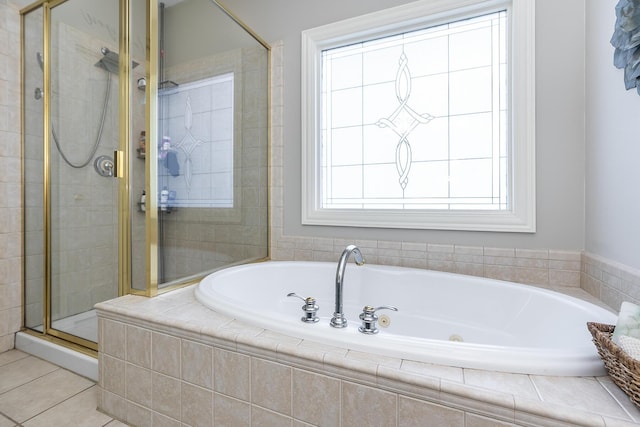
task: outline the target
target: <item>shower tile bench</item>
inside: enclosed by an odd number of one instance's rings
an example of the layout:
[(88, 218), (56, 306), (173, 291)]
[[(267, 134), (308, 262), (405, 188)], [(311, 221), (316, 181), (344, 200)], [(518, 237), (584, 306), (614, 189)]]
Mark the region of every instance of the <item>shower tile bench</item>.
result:
[[(242, 323), (204, 307), (193, 296), (194, 285), (151, 298), (128, 295), (96, 305), (99, 321), (99, 409), (120, 420), (138, 426), (222, 425), (229, 426), (353, 426), (443, 426), (476, 427), (499, 426), (592, 426), (604, 427), (640, 425), (640, 412), (608, 377), (554, 377), (502, 373), (427, 364), (330, 347), (279, 334)], [(566, 288), (567, 293), (594, 301), (584, 292), (575, 288)]]

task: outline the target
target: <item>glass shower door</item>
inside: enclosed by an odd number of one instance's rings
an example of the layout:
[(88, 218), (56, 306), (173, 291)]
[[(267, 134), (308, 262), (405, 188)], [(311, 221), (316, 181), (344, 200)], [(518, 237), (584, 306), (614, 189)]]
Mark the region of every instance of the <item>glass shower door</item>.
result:
[(146, 199), (153, 198), (157, 205), (157, 288), (164, 290), (188, 281), (196, 281), (213, 271), (233, 265), (265, 259), (268, 255), (267, 223), (268, 143), (268, 92), (269, 46), (232, 18), (231, 13), (215, 1), (179, 0), (161, 4), (158, 13), (158, 48), (157, 99), (157, 134), (153, 144), (158, 154), (153, 158), (155, 189)]
[(81, 8), (72, 0), (52, 8), (50, 14), (49, 70), (50, 74), (49, 113), (49, 140), (45, 147), (49, 162), (48, 185), (49, 195), (50, 303), (51, 335), (60, 333), (97, 343), (97, 321), (93, 308), (94, 304), (118, 296), (118, 179), (114, 178), (114, 152), (119, 147), (118, 14), (118, 0), (92, 2)]

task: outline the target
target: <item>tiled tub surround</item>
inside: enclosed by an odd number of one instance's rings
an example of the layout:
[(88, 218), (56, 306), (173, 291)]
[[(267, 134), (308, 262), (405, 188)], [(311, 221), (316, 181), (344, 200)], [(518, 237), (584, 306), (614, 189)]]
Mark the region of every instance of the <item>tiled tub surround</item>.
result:
[[(640, 412), (608, 377), (588, 378), (517, 375), (425, 364), (327, 347), (245, 325), (205, 308), (193, 298), (193, 286), (148, 299), (129, 295), (97, 305), (100, 331), (100, 409), (133, 425), (212, 425), (258, 425), (262, 426), (349, 425), (440, 425), (473, 427), (523, 425), (528, 426), (570, 425), (601, 426), (640, 425)], [(463, 246), (448, 244), (327, 238), (284, 234), (283, 78), (282, 42), (272, 43), (270, 234), (270, 252), (272, 260), (336, 261), (347, 244), (358, 244), (369, 263), (431, 269), (544, 286), (598, 303), (601, 298), (616, 310), (615, 300), (602, 297), (600, 282), (587, 286), (589, 279), (584, 267), (585, 258), (580, 251), (546, 250)], [(591, 277), (607, 280), (601, 265)]]
[[(99, 408), (110, 415), (137, 426), (158, 425), (306, 426), (311, 425), (337, 426), (362, 425), (390, 426), (435, 425), (475, 427), (486, 426), (617, 426), (640, 425), (640, 412), (607, 377), (554, 377), (508, 374), (419, 363), (324, 346), (243, 324), (206, 308), (195, 300), (192, 286), (150, 299), (129, 295), (97, 305), (100, 325), (100, 379)], [(594, 302), (595, 298), (576, 287), (555, 288)]]
[(595, 255), (587, 253), (583, 253), (581, 263), (582, 267), (581, 282), (581, 288), (594, 296), (608, 306), (618, 311), (623, 301), (630, 301), (640, 305), (640, 271)]

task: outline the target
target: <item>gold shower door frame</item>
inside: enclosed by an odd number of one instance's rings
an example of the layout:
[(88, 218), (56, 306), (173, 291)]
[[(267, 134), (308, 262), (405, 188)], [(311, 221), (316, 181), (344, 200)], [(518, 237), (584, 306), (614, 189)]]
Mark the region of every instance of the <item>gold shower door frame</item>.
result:
[[(131, 218), (132, 210), (131, 171), (132, 152), (131, 119), (131, 41), (132, 19), (131, 0), (119, 0), (119, 110), (118, 149), (114, 154), (118, 184), (118, 296), (130, 294), (152, 297), (199, 281), (205, 274), (160, 287), (158, 269), (159, 265), (158, 200), (154, 197), (147, 197), (145, 213), (145, 284), (135, 288), (132, 283), (132, 235)], [(52, 279), (51, 256), (51, 195), (50, 162), (51, 132), (43, 131), (43, 225), (44, 247), (43, 278), (43, 332), (23, 327), (22, 331), (59, 343), (93, 356), (97, 355), (98, 343), (52, 328), (51, 313), (51, 289)], [(159, 35), (159, 0), (146, 0), (146, 40), (145, 75), (146, 80), (145, 105), (145, 128), (147, 141), (158, 141)], [(50, 52), (51, 38), (51, 10), (69, 0), (39, 0), (20, 11), (22, 28), (21, 37), (21, 76), (24, 83), (25, 69), (24, 51), (25, 47), (25, 16), (30, 12), (42, 7), (43, 13), (43, 90), (44, 94), (43, 129), (51, 129), (51, 108), (50, 103), (51, 85)], [(145, 166), (145, 190), (147, 195), (158, 194), (158, 162), (146, 161)], [(271, 47), (244, 23), (217, 0), (210, 0), (270, 52)], [(147, 144), (147, 158), (157, 158), (159, 148), (154, 144)], [(270, 112), (267, 108), (267, 134), (270, 135)], [(21, 127), (24, 148), (25, 126), (23, 113)], [(269, 54), (267, 66), (269, 84), (271, 79), (270, 73), (271, 59)], [(23, 253), (23, 278), (26, 270), (26, 258)], [(25, 90), (22, 90), (22, 105), (25, 105)], [(23, 326), (26, 324), (26, 309), (23, 318)], [(25, 300), (25, 286), (23, 286), (23, 303)], [(268, 103), (271, 96), (268, 89)], [(267, 187), (271, 183), (268, 176)], [(25, 178), (23, 173), (23, 190)]]
[[(130, 193), (130, 150), (131, 144), (130, 129), (131, 117), (130, 50), (131, 13), (130, 0), (119, 0), (119, 109), (118, 150), (113, 154), (116, 166), (115, 175), (118, 181), (118, 295), (135, 294), (151, 296), (157, 293), (151, 284), (156, 282), (155, 286), (157, 290), (157, 274), (152, 266), (157, 264), (157, 253), (149, 249), (157, 247), (157, 215), (154, 210), (158, 202), (149, 199), (150, 208), (146, 213), (146, 237), (148, 242), (146, 258), (147, 282), (144, 290), (133, 290), (131, 280), (131, 237), (130, 216), (131, 212)], [(43, 135), (43, 232), (45, 253), (43, 263), (43, 315), (42, 332), (22, 327), (23, 331), (47, 340), (56, 342), (93, 356), (97, 355), (98, 343), (53, 328), (51, 319), (52, 283), (51, 252), (51, 194), (50, 163), (51, 132), (45, 131)], [(22, 27), (21, 36), (22, 51), (24, 56), (25, 37), (24, 24), (26, 14), (41, 7), (43, 12), (43, 90), (44, 94), (43, 129), (50, 129), (51, 123), (50, 113), (51, 73), (49, 58), (51, 54), (51, 10), (69, 0), (42, 0), (20, 10)], [(146, 122), (147, 134), (152, 136), (155, 132), (153, 108), (156, 104), (157, 90), (148, 90), (147, 95), (147, 113)], [(155, 42), (147, 45), (146, 73), (151, 81), (157, 81), (157, 52), (153, 51)], [(147, 192), (156, 186), (149, 177), (156, 172), (154, 162), (147, 162), (146, 170)], [(153, 22), (155, 18), (153, 13), (149, 14), (157, 5), (157, 0), (147, 0), (147, 23)], [(153, 31), (147, 35), (147, 43), (157, 37), (157, 23), (148, 27)], [(25, 124), (23, 115), (21, 119), (22, 138), (25, 139)], [(21, 74), (24, 82), (25, 61), (22, 57)], [(155, 155), (156, 148), (150, 143), (150, 155)], [(25, 105), (25, 91), (22, 90), (22, 105)], [(23, 269), (27, 268), (24, 260)], [(23, 302), (25, 290), (23, 285)]]

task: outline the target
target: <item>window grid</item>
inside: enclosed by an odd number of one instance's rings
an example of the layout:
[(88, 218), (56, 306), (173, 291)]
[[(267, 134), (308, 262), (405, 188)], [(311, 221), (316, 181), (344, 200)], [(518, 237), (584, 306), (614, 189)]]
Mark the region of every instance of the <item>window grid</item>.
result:
[[(389, 209), (443, 209), (504, 210), (509, 209), (508, 173), (510, 169), (506, 127), (507, 112), (505, 87), (506, 81), (506, 12), (497, 13), (443, 25), (323, 51), (322, 124), (322, 208)], [(389, 169), (393, 161), (367, 160), (368, 136), (372, 128), (380, 131), (380, 120), (373, 122), (365, 113), (369, 106), (365, 93), (379, 86), (390, 85), (394, 80), (366, 81), (368, 69), (364, 66), (368, 55), (379, 54), (387, 50), (400, 49), (402, 61), (406, 50), (419, 44), (442, 38), (446, 41), (446, 69), (429, 73), (419, 73), (415, 76), (411, 75), (411, 69), (397, 71), (395, 82), (396, 101), (403, 103), (407, 110), (397, 109), (395, 118), (401, 117), (405, 122), (414, 117), (413, 129), (409, 123), (410, 132), (404, 135), (406, 144), (402, 143), (402, 132), (397, 135), (401, 139), (396, 148), (396, 169), (399, 175), (408, 171), (406, 187), (420, 179), (411, 175), (410, 169), (436, 167), (445, 162), (447, 173), (439, 178), (446, 181), (446, 197), (440, 194), (418, 193), (413, 187), (410, 192), (404, 187), (393, 196), (380, 192), (372, 198), (367, 190), (372, 176), (371, 169)], [(456, 130), (451, 121), (484, 113), (490, 115), (490, 153), (484, 156), (471, 154), (452, 159), (451, 134)], [(452, 78), (458, 73), (480, 71), (490, 67), (490, 103), (488, 108), (464, 112), (452, 111)], [(486, 28), (490, 31), (490, 65), (456, 68), (451, 63), (453, 52), (450, 38)], [(446, 158), (413, 160), (412, 147), (407, 139), (416, 128), (422, 126), (428, 127), (435, 120), (447, 121)], [(452, 165), (477, 164), (483, 160), (491, 163), (488, 179), (490, 191), (462, 194), (455, 194), (456, 187), (452, 185)], [(410, 107), (417, 95), (411, 92), (411, 85), (440, 76), (446, 77), (446, 112), (430, 114), (424, 108)], [(344, 150), (335, 134), (354, 126), (359, 127), (359, 161), (343, 164), (337, 158)], [(344, 117), (334, 121), (334, 114), (340, 113), (341, 106), (338, 98), (346, 93), (359, 89), (359, 120), (345, 121)], [(358, 59), (360, 63), (358, 81), (350, 83), (348, 74), (338, 86), (334, 80), (340, 72), (339, 60)], [(395, 125), (387, 117), (387, 128)], [(415, 124), (417, 114), (422, 122)], [(334, 108), (334, 100), (338, 108)]]

